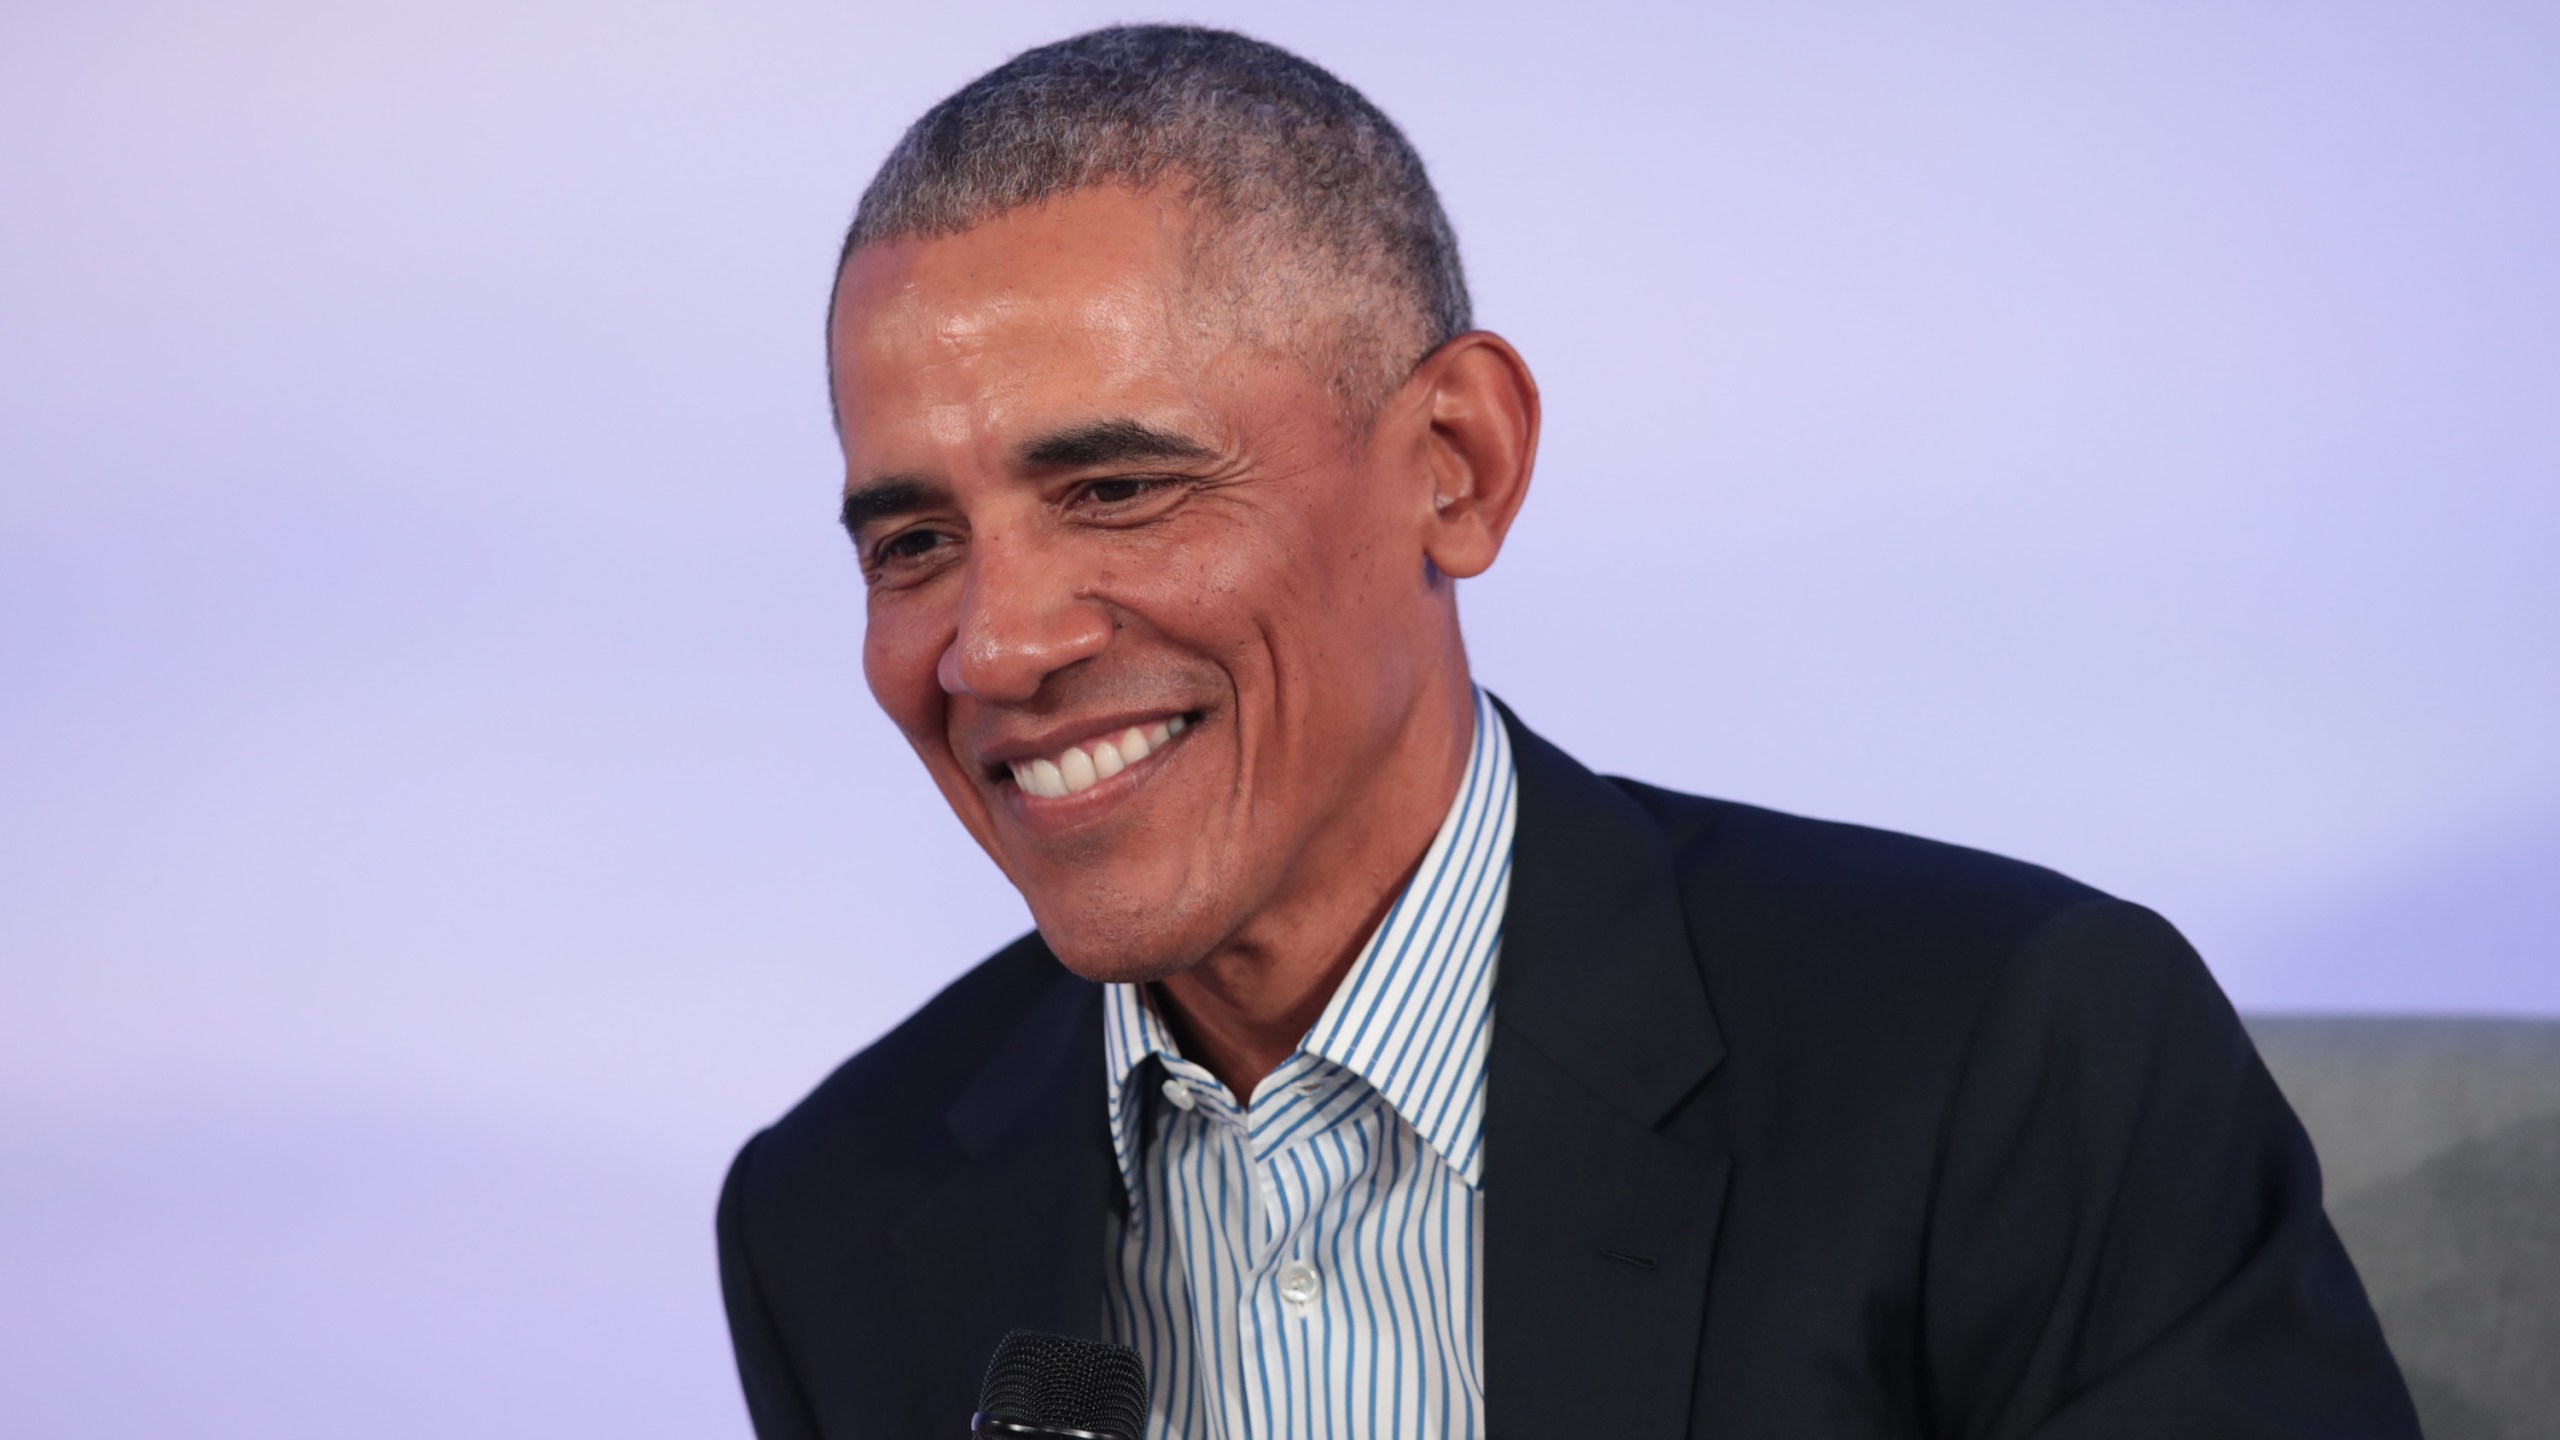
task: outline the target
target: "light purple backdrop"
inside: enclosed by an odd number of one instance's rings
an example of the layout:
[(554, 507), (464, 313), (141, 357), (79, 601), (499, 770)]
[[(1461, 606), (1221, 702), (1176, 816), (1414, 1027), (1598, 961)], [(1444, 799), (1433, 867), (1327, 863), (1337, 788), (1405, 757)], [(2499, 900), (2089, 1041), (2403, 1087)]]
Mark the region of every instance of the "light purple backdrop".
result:
[[(1112, 16), (1099, 4), (650, 6), (481, 0), (196, 5), (100, 0), (0, 11), (0, 1433), (33, 1436), (739, 1436), (711, 1261), (708, 1211), (733, 1144), (1024, 920), (861, 689), (859, 584), (837, 534), (816, 340), (832, 247), (860, 182), (920, 107), (1012, 50)], [(1550, 401), (1545, 463), (1512, 552), (1466, 599), (1482, 677), (1586, 761), (1658, 781), (2025, 854), (2161, 908), (2189, 930), (2244, 1006), (2560, 1012), (2560, 282), (2560, 13), (2545, 5), (2349, 6), (2227, 1), (2138, 7), (1697, 5), (1206, 7), (1331, 64), (1401, 119), (1432, 163), (1468, 248), (1482, 316), (1532, 357)]]

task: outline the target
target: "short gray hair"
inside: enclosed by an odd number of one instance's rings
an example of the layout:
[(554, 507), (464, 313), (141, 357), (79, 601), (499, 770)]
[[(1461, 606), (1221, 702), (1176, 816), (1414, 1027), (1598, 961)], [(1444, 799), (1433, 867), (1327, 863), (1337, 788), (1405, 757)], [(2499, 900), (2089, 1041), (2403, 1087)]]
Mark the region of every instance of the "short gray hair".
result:
[(1230, 249), (1229, 290), (1242, 316), (1268, 305), (1275, 280), (1287, 288), (1287, 314), (1257, 317), (1282, 331), (1281, 343), (1307, 350), (1354, 415), (1371, 411), (1427, 353), (1472, 326), (1471, 307), (1453, 230), (1415, 150), (1392, 122), (1353, 87), (1291, 51), (1229, 31), (1174, 25), (1107, 27), (1024, 52), (939, 102), (908, 130), (864, 192), (839, 261), (874, 243), (961, 233), (1014, 210), (1094, 186), (1117, 184), (1141, 191), (1172, 181), (1210, 218), (1203, 249)]

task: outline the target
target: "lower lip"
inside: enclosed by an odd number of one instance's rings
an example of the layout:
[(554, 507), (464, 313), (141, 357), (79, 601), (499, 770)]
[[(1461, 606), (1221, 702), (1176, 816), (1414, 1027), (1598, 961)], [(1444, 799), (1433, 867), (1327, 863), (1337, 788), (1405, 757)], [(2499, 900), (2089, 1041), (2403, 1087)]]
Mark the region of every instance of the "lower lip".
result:
[(1181, 734), (1170, 736), (1164, 744), (1153, 747), (1147, 757), (1081, 791), (1058, 797), (1034, 796), (1022, 790), (1016, 781), (1001, 782), (1007, 805), (1018, 819), (1037, 833), (1057, 833), (1086, 824), (1151, 782), (1170, 758), (1177, 754), (1200, 728), (1201, 720), (1193, 718)]

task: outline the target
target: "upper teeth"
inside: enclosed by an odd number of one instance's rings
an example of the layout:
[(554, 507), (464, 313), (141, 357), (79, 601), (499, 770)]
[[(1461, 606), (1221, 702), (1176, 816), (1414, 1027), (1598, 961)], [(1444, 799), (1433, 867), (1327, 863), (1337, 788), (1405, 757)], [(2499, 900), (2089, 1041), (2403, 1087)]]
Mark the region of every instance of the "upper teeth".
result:
[(1052, 756), (1008, 763), (1018, 786), (1027, 794), (1045, 798), (1058, 798), (1083, 791), (1149, 756), (1187, 728), (1186, 718), (1180, 716), (1145, 726), (1131, 726), (1119, 734), (1074, 744)]

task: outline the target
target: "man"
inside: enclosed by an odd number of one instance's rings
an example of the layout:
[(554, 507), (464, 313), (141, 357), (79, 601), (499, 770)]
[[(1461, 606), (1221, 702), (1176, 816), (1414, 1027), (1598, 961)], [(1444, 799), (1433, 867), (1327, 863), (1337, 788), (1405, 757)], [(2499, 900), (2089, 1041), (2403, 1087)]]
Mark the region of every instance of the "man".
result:
[(1234, 34), (1149, 26), (1097, 32), (1023, 55), (940, 104), (910, 131), (863, 197), (835, 286), (828, 340), (849, 526), (868, 590), (865, 673), (965, 826), (1025, 896), (1039, 929), (972, 971), (742, 1150), (720, 1205), (723, 1281), (749, 1405), (764, 1438), (957, 1434), (994, 1341), (1015, 1326), (1107, 1336), (1147, 1358), (1156, 1436), (2413, 1436), (2409, 1401), (2322, 1208), (2310, 1149), (2204, 969), (2163, 921), (2045, 871), (1954, 848), (1599, 779), (1538, 738), (1471, 684), (1453, 587), (1492, 564), (1530, 481), (1539, 401), (1522, 358), (1472, 323), (1452, 236), (1418, 160), (1384, 115), (1316, 66)]

